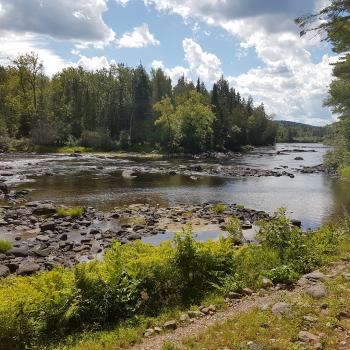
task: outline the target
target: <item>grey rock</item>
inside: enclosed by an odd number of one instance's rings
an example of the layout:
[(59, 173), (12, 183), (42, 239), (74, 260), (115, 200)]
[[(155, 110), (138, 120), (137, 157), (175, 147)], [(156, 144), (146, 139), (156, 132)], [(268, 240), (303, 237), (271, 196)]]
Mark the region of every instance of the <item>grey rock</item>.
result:
[(319, 337), (309, 332), (305, 331), (300, 331), (298, 334), (298, 339), (303, 342), (308, 343), (315, 343), (319, 342)]
[(177, 322), (175, 320), (171, 320), (166, 322), (165, 322), (163, 326), (164, 329), (169, 330), (175, 330), (177, 327)]
[(247, 344), (248, 349), (251, 350), (264, 350), (264, 348), (260, 345), (253, 341), (248, 341)]
[(2, 277), (6, 277), (10, 274), (10, 270), (7, 266), (3, 265), (0, 265), (0, 278)]
[(26, 261), (21, 264), (20, 265), (17, 271), (17, 274), (20, 275), (28, 275), (32, 274), (36, 272), (40, 269), (40, 267), (39, 265), (35, 263), (30, 261)]
[(272, 308), (272, 313), (276, 315), (290, 314), (292, 309), (290, 304), (285, 302), (279, 302), (275, 304), (274, 304)]
[(323, 283), (319, 283), (315, 285), (310, 287), (305, 290), (306, 294), (307, 294), (315, 299), (319, 299), (324, 297), (327, 296), (327, 291), (326, 287)]
[(56, 223), (52, 221), (48, 222), (46, 222), (41, 224), (40, 227), (41, 231), (45, 232), (46, 231), (51, 231), (55, 230), (56, 226)]
[(322, 272), (316, 271), (314, 271), (310, 273), (303, 276), (305, 278), (309, 280), (316, 281), (325, 281), (326, 277)]
[(33, 209), (33, 214), (38, 215), (48, 215), (55, 214), (56, 212), (56, 208), (51, 204), (40, 204)]
[(13, 248), (7, 251), (6, 254), (9, 255), (14, 255), (16, 257), (27, 257), (29, 253), (27, 247), (13, 247)]

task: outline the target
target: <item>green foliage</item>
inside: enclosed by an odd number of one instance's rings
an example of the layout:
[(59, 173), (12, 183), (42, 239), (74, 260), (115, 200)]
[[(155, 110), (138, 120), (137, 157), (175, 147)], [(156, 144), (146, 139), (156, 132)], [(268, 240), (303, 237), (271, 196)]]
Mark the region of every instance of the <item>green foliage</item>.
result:
[(251, 98), (246, 101), (232, 89), (227, 94), (228, 82), (223, 78), (216, 84), (223, 89), (214, 88), (212, 92), (208, 92), (204, 83), (198, 80), (197, 86), (181, 77), (173, 89), (171, 80), (160, 67), (148, 74), (142, 64), (135, 68), (130, 68), (123, 65), (112, 65), (107, 69), (88, 71), (80, 67), (72, 67), (64, 69), (50, 78), (44, 74), (44, 67), (34, 52), (29, 54), (20, 55), (7, 66), (0, 66), (0, 149), (5, 151), (16, 150), (31, 151), (52, 148), (81, 146), (95, 150), (110, 151), (119, 148), (126, 150), (133, 149), (158, 148), (160, 144), (165, 150), (175, 152), (199, 152), (213, 148), (234, 149), (248, 143), (255, 145), (275, 142), (275, 127), (264, 111), (263, 106), (255, 107)]
[(343, 179), (350, 180), (350, 166), (346, 166), (348, 167), (341, 168), (339, 172), (341, 176)]
[(11, 249), (12, 247), (12, 246), (11, 242), (10, 242), (6, 240), (0, 240), (0, 253), (3, 253)]
[(69, 216), (73, 217), (77, 217), (82, 216), (84, 212), (84, 208), (80, 207), (74, 207), (70, 208), (60, 207), (62, 208), (58, 208), (57, 211), (58, 216), (63, 217)]
[(225, 227), (226, 231), (229, 233), (229, 237), (235, 245), (236, 244), (241, 244), (243, 241), (243, 234), (240, 220), (236, 217), (230, 217)]
[[(70, 269), (59, 268), (33, 276), (8, 278), (0, 280), (0, 348), (5, 350), (45, 347), (48, 340), (59, 340), (73, 332), (109, 327), (116, 322), (131, 321), (118, 330), (117, 335), (134, 339), (143, 332), (140, 326), (143, 316), (156, 316), (170, 307), (188, 307), (193, 303), (200, 303), (207, 294), (218, 290), (222, 293), (240, 290), (245, 287), (260, 288), (262, 277), (269, 277), (276, 283), (289, 283), (298, 278), (301, 274), (329, 261), (337, 254), (344, 243), (349, 243), (350, 225), (347, 220), (340, 226), (326, 226), (321, 229), (303, 234), (299, 229), (291, 227), (288, 219), (284, 217), (283, 212), (279, 212), (272, 221), (261, 224), (260, 245), (245, 245), (240, 248), (234, 248), (231, 239), (222, 237), (217, 241), (197, 242), (193, 239), (191, 227), (186, 228), (175, 236), (174, 242), (165, 242), (158, 246), (147, 245), (140, 241), (124, 245), (116, 243), (106, 252), (104, 261), (94, 261), (76, 266)], [(133, 332), (130, 324), (136, 324)]]
[(219, 204), (215, 204), (213, 208), (213, 209), (216, 214), (220, 214), (224, 212), (226, 208), (226, 205), (222, 203), (217, 203)]

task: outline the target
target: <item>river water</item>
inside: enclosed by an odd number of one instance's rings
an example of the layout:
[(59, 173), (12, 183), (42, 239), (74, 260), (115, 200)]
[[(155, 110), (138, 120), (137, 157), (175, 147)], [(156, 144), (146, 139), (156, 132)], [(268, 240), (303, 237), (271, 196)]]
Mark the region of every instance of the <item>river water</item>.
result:
[[(250, 153), (228, 159), (202, 160), (183, 159), (169, 160), (149, 160), (142, 158), (121, 158), (108, 155), (100, 156), (85, 155), (76, 158), (65, 155), (38, 155), (32, 154), (0, 155), (0, 174), (8, 180), (6, 181), (19, 189), (30, 189), (29, 200), (51, 200), (59, 204), (91, 206), (104, 210), (109, 210), (116, 206), (134, 203), (148, 203), (168, 206), (184, 203), (192, 204), (210, 202), (239, 203), (247, 207), (266, 211), (273, 213), (277, 208), (286, 207), (288, 216), (301, 220), (304, 228), (314, 228), (350, 209), (350, 186), (348, 182), (330, 177), (324, 174), (303, 174), (298, 171), (303, 166), (313, 166), (321, 163), (328, 146), (320, 144), (278, 144), (274, 146), (259, 148)], [(185, 175), (171, 175), (158, 173), (142, 173), (136, 177), (128, 178), (122, 176), (122, 170), (137, 166), (148, 166), (153, 168), (177, 166), (188, 163), (238, 165), (253, 168), (286, 170), (294, 174), (294, 179), (287, 176), (275, 177), (256, 177), (228, 178), (217, 176), (199, 176), (195, 178)], [(301, 156), (304, 160), (294, 160)]]

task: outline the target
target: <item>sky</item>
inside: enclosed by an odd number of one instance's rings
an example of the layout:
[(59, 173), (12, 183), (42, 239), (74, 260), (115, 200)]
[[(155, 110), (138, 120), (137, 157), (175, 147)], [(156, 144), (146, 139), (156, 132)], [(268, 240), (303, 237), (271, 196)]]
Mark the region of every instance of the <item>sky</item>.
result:
[(328, 86), (332, 79), (332, 64), (337, 58), (330, 46), (315, 35), (300, 36), (298, 27), (293, 23), (296, 17), (314, 12), (326, 6), (329, 0), (0, 0), (0, 64), (6, 65), (19, 54), (35, 51), (43, 62), (46, 72), (50, 76), (68, 66), (82, 66), (86, 69), (93, 70), (106, 67), (113, 63), (123, 63), (133, 67), (141, 63), (149, 70), (160, 67), (171, 77), (174, 83), (183, 75), (195, 81), (199, 77), (209, 88), (223, 74), (244, 97), (252, 96), (256, 104), (263, 102), (268, 113), (275, 118), (318, 125), (324, 125), (335, 120), (328, 108), (323, 107), (323, 100), (327, 96)]

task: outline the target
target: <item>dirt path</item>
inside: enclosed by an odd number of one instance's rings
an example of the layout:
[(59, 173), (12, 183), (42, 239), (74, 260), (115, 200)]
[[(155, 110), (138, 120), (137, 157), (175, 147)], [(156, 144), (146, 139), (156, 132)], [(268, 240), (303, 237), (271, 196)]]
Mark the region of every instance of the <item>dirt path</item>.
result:
[[(212, 315), (205, 316), (199, 319), (193, 319), (193, 323), (179, 325), (176, 330), (148, 338), (144, 338), (142, 343), (134, 345), (131, 349), (138, 350), (161, 350), (164, 343), (169, 342), (179, 346), (181, 345), (183, 339), (189, 337), (193, 337), (205, 331), (216, 323), (225, 321), (238, 314), (246, 312), (255, 307), (260, 307), (266, 305), (270, 305), (277, 301), (283, 296), (287, 297), (292, 297), (301, 292), (313, 283), (301, 278), (300, 281), (292, 291), (282, 290), (274, 290), (266, 291), (265, 295), (260, 296), (258, 295), (247, 296), (241, 299), (237, 300), (234, 304), (223, 311), (219, 311)], [(333, 277), (341, 273), (349, 263), (347, 262), (339, 262), (333, 264), (325, 270), (326, 277)]]

